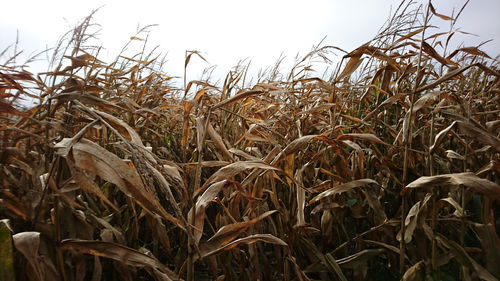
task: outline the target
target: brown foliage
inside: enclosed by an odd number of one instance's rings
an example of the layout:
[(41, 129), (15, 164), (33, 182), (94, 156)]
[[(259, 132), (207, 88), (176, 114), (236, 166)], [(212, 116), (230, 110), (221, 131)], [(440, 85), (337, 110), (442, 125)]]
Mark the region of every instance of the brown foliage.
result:
[[(376, 38), (343, 57), (347, 61), (327, 78), (314, 77), (308, 61), (317, 57), (326, 59), (333, 47), (317, 47), (294, 66), (287, 78), (282, 80), (277, 65), (250, 87), (245, 84), (245, 68), (240, 66), (231, 71), (220, 88), (209, 80), (188, 82), (183, 89), (176, 88), (162, 69), (164, 63), (150, 52), (129, 57), (122, 53), (110, 65), (98, 60), (98, 50), (85, 44), (91, 15), (76, 29), (66, 49), (59, 45), (54, 55), (54, 70), (37, 76), (7, 63), (0, 66), (0, 268), (1, 279), (12, 280), (14, 269), (18, 280), (178, 280), (182, 279), (243, 280), (446, 280), (499, 280), (499, 271), (492, 259), (498, 258), (500, 180), (499, 63), (476, 47), (464, 47), (451, 52), (440, 49), (443, 32), (430, 35), (427, 23), (420, 27), (413, 19), (425, 17), (421, 9), (410, 11), (403, 4)], [(26, 110), (19, 105), (22, 98), (37, 98), (38, 105)], [(427, 12), (443, 20), (454, 20), (429, 6)], [(186, 68), (193, 55), (201, 56), (198, 51), (186, 52)], [(140, 33), (130, 39), (146, 44)], [(403, 271), (396, 270), (399, 261)]]

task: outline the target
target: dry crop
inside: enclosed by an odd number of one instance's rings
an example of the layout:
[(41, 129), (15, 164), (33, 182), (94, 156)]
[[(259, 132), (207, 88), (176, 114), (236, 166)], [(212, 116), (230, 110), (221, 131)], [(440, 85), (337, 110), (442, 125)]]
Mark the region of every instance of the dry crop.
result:
[[(499, 202), (500, 198), (500, 90), (498, 62), (474, 46), (448, 50), (454, 31), (433, 33), (429, 26), (430, 17), (452, 23), (459, 15), (451, 17), (438, 13), (430, 3), (422, 7), (404, 1), (375, 39), (344, 55), (341, 65), (327, 78), (315, 77), (310, 61), (325, 59), (340, 48), (318, 46), (295, 65), (287, 75), (278, 72), (279, 63), (250, 86), (246, 86), (247, 67), (240, 65), (230, 72), (220, 88), (207, 79), (187, 82), (177, 89), (163, 70), (163, 62), (152, 52), (126, 56), (123, 52), (109, 65), (98, 59), (99, 49), (88, 45), (92, 14), (61, 40), (53, 55), (53, 71), (35, 75), (8, 60), (0, 66), (0, 280), (426, 280), (500, 280)], [(39, 100), (38, 106), (24, 110), (18, 103), (26, 98)], [(199, 52), (186, 52), (185, 67)], [(143, 40), (144, 29), (131, 40)]]

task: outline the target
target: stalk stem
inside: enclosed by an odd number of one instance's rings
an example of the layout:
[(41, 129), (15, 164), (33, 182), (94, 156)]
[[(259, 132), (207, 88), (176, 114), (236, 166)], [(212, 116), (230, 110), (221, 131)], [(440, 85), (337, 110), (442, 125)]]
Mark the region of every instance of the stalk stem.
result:
[[(422, 33), (421, 42), (419, 50), (418, 62), (414, 85), (412, 92), (410, 96), (410, 109), (408, 113), (408, 124), (405, 132), (404, 147), (403, 177), (402, 180), (403, 188), (407, 185), (408, 169), (408, 158), (409, 150), (411, 146), (412, 126), (413, 112), (414, 108), (415, 96), (417, 92), (418, 87), (421, 68), (422, 55), (423, 43), (425, 39), (425, 29), (426, 31), (429, 15), (430, 4), (430, 0), (427, 5), (427, 9), (425, 14), (424, 27)], [(405, 267), (406, 245), (404, 238), (406, 229), (405, 221), (407, 209), (407, 200), (406, 195), (402, 195), (401, 216), (401, 229), (400, 252), (400, 275), (403, 276), (405, 272)]]

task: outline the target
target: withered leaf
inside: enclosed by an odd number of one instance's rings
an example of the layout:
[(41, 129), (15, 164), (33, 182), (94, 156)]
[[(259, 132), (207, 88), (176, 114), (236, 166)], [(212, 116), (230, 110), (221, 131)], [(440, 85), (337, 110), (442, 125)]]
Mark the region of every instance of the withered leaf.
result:
[(39, 280), (44, 280), (45, 277), (43, 273), (43, 270), (39, 262), (39, 256), (38, 252), (40, 244), (40, 232), (22, 232), (16, 234), (11, 237), (17, 250), (22, 253), (32, 267)]
[(378, 185), (379, 184), (375, 180), (366, 178), (366, 179), (355, 180), (347, 183), (336, 186), (325, 191), (324, 191), (313, 198), (309, 201), (309, 204), (312, 204), (326, 197), (331, 196), (345, 192), (350, 190), (354, 188), (364, 186), (370, 184), (374, 184)]
[(211, 123), (208, 124), (207, 132), (210, 137), (215, 144), (218, 149), (223, 152), (223, 153), (229, 161), (230, 160), (234, 160), (231, 153), (228, 150), (222, 138), (213, 127)]
[(376, 136), (372, 134), (364, 133), (350, 133), (348, 134), (343, 134), (338, 137), (337, 136), (337, 140), (342, 141), (340, 140), (345, 140), (360, 139), (385, 145), (389, 145), (387, 144), (381, 140)]
[(61, 249), (66, 250), (72, 250), (96, 256), (109, 258), (126, 264), (132, 266), (144, 268), (152, 274), (152, 270), (156, 269), (165, 274), (172, 280), (179, 280), (178, 276), (167, 267), (156, 259), (131, 248), (116, 243), (108, 242), (93, 241), (73, 239), (66, 239), (61, 242)]
[[(196, 207), (196, 211), (194, 225), (194, 234), (195, 242), (197, 243), (200, 241), (204, 224), (205, 216), (205, 210), (212, 200), (214, 200), (218, 194), (222, 189), (230, 184), (230, 182), (226, 180), (223, 180), (218, 182), (211, 184), (197, 200), (195, 205)], [(192, 217), (193, 208), (192, 207), (188, 214), (188, 218)]]
[(432, 13), (437, 16), (444, 20), (453, 21), (454, 19), (448, 16), (447, 16), (437, 13), (433, 5), (429, 2), (429, 7)]
[(464, 52), (468, 53), (472, 55), (485, 57), (491, 59), (491, 57), (489, 56), (484, 52), (480, 50), (476, 47), (465, 47), (457, 49), (450, 54), (447, 58), (450, 59), (455, 56), (458, 52)]
[(437, 240), (442, 243), (445, 247), (449, 249), (457, 261), (461, 264), (465, 266), (474, 270), (482, 280), (491, 281), (499, 281), (494, 276), (483, 267), (474, 260), (469, 255), (464, 248), (454, 241), (448, 239), (444, 236), (438, 233), (436, 237)]
[(232, 104), (241, 100), (247, 97), (264, 93), (263, 91), (257, 90), (248, 90), (250, 91), (245, 91), (229, 98), (216, 104), (212, 106), (212, 109), (216, 109), (223, 106), (227, 105)]
[(208, 249), (216, 249), (232, 241), (251, 226), (274, 213), (278, 210), (273, 210), (264, 213), (257, 217), (248, 221), (243, 222), (239, 222), (226, 225), (221, 228), (204, 244), (200, 247), (206, 251), (212, 251)]
[(465, 173), (445, 174), (441, 175), (431, 176), (423, 176), (407, 185), (401, 192), (401, 195), (405, 195), (409, 193), (412, 189), (419, 188), (429, 188), (441, 186), (452, 185), (454, 186), (463, 185), (468, 188), (473, 192), (481, 194), (496, 200), (500, 200), (500, 186), (493, 182), (486, 179), (481, 178), (470, 172)]
[(344, 70), (337, 76), (336, 80), (337, 82), (340, 81), (346, 77), (347, 77), (353, 73), (361, 64), (363, 60), (361, 57), (361, 55), (357, 55), (350, 57), (349, 60), (344, 68)]
[(364, 264), (375, 257), (386, 251), (383, 249), (366, 249), (361, 251), (347, 257), (340, 259), (336, 260), (338, 264), (342, 267), (353, 269), (354, 269), (358, 268), (362, 266), (367, 266)]
[(495, 227), (491, 224), (481, 224), (475, 223), (474, 227), (477, 233), (477, 235), (481, 243), (484, 254), (486, 265), (487, 270), (491, 272), (496, 278), (500, 279), (500, 268), (497, 263), (500, 259), (500, 239), (496, 231), (495, 232)]
[(74, 160), (74, 166), (79, 169), (96, 175), (114, 184), (123, 192), (128, 196), (132, 198), (147, 211), (153, 214), (157, 214), (170, 221), (182, 229), (185, 229), (180, 220), (167, 213), (152, 193), (146, 189), (139, 175), (136, 170), (128, 165), (119, 157), (98, 145), (83, 138), (81, 141), (73, 145), (72, 153), (73, 159), (65, 158), (69, 161)]
[(425, 270), (424, 272), (425, 266), (425, 262), (423, 261), (419, 261), (408, 269), (404, 274), (401, 280), (402, 281), (416, 281), (425, 280)]
[(207, 257), (211, 255), (217, 254), (217, 253), (225, 250), (229, 250), (235, 247), (240, 244), (251, 244), (260, 241), (268, 243), (275, 244), (283, 246), (289, 246), (284, 241), (270, 234), (257, 234), (251, 235), (246, 237), (235, 240), (234, 241), (224, 245), (215, 249), (210, 248), (206, 248), (200, 249), (203, 257)]
[(142, 141), (140, 137), (137, 132), (126, 123), (118, 118), (110, 114), (96, 110), (92, 110), (99, 115), (109, 124), (114, 128), (124, 137), (132, 143), (142, 147), (143, 145)]
[(302, 148), (309, 143), (309, 141), (319, 136), (317, 135), (307, 135), (298, 138), (289, 143), (280, 153), (271, 163), (274, 164), (278, 162), (281, 158), (287, 155), (294, 153)]
[(260, 161), (239, 161), (234, 163), (233, 163), (224, 167), (220, 169), (211, 176), (204, 184), (197, 193), (203, 190), (211, 184), (225, 179), (229, 179), (247, 169), (252, 169), (256, 168), (266, 170), (277, 170), (279, 169), (267, 163)]

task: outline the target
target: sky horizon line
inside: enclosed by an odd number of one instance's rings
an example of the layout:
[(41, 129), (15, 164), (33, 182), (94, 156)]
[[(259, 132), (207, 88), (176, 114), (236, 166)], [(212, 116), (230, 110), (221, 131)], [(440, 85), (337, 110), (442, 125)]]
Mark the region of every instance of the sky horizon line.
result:
[[(351, 1), (365, 4), (366, 8), (359, 8), (357, 3), (345, 4), (339, 1), (318, 0), (303, 8), (300, 1), (291, 1), (287, 6), (281, 1), (273, 2), (267, 11), (260, 11), (258, 5), (246, 5), (242, 2), (221, 0), (213, 4), (191, 0), (184, 4), (168, 1), (162, 14), (158, 10), (144, 11), (145, 7), (141, 5), (134, 10), (128, 7), (129, 2), (108, 1), (95, 15), (94, 21), (101, 26), (100, 42), (105, 49), (103, 60), (116, 56), (117, 51), (133, 34), (133, 23), (124, 20), (120, 17), (112, 16), (113, 10), (118, 15), (127, 15), (143, 25), (158, 23), (148, 35), (152, 46), (161, 46), (159, 51), (167, 56), (171, 76), (182, 77), (185, 50), (193, 49), (201, 51), (209, 64), (195, 58), (195, 62), (189, 66), (188, 80), (198, 79), (206, 67), (217, 65), (216, 74), (221, 80), (238, 61), (245, 59), (252, 62), (254, 75), (261, 69), (271, 67), (283, 54), (287, 59), (288, 66), (292, 64), (289, 60), (298, 54), (304, 55), (325, 38), (324, 45), (336, 46), (349, 52), (372, 39), (401, 2), (396, 0), (386, 1), (383, 5), (374, 1)], [(13, 34), (19, 32), (21, 41), (20, 48), (32, 52), (39, 50), (41, 45), (49, 46), (49, 41), (55, 42), (54, 38), (65, 32), (56, 16), (42, 24), (16, 22), (9, 13), (6, 19), (0, 20), (0, 32), (13, 39)], [(486, 44), (482, 50), (494, 58), (499, 55), (500, 24), (495, 22), (491, 25), (478, 24), (481, 33), (477, 37), (466, 34), (459, 34), (463, 28), (459, 26), (455, 37), (464, 36), (471, 43), (463, 46), (473, 46), (489, 39), (495, 40)], [(459, 24), (466, 25), (474, 32), (479, 29), (470, 23), (476, 21), (475, 13), (488, 18), (487, 13), (493, 14), (496, 8), (500, 9), (500, 3), (490, 10), (484, 3), (492, 3), (492, 0), (481, 0), (472, 3), (463, 11), (459, 19)], [(458, 3), (449, 0), (434, 4), (438, 12), (451, 16), (457, 13), (465, 1)], [(98, 5), (99, 1), (91, 0), (74, 13), (61, 13), (68, 15), (65, 21), (70, 27), (85, 14), (84, 10)], [(353, 21), (346, 11), (353, 11), (362, 21)], [(276, 25), (270, 25), (271, 21), (266, 21), (264, 16), (274, 16)], [(7, 39), (0, 42), (0, 53), (5, 48)], [(337, 57), (331, 56), (332, 60), (341, 58), (344, 54), (337, 51)], [(45, 6), (37, 2), (38, 7), (43, 13)], [(12, 5), (11, 9), (16, 9), (16, 3), (11, 1), (8, 5)], [(170, 29), (176, 19), (180, 24)], [(183, 12), (190, 11), (185, 17), (178, 15)], [(276, 11), (280, 11), (288, 15), (276, 15)], [(318, 11), (310, 7), (325, 7)], [(425, 4), (427, 1), (420, 1), (416, 5)], [(299, 21), (293, 20), (300, 16), (304, 17)], [(253, 25), (245, 25), (251, 20)], [(55, 31), (47, 33), (50, 28)], [(490, 29), (480, 28), (486, 26)]]

